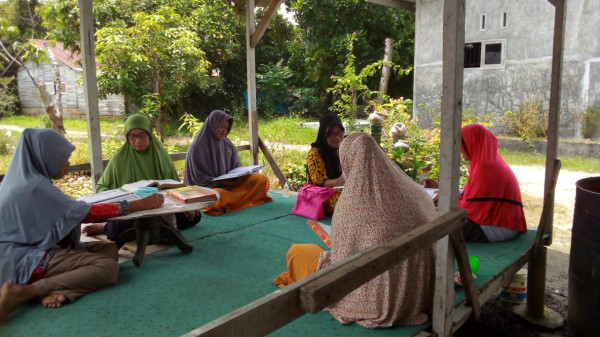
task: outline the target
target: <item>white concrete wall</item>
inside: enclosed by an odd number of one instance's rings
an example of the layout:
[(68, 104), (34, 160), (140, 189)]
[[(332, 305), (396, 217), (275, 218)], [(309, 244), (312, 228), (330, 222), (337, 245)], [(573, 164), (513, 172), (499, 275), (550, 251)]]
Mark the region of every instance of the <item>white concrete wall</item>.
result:
[[(493, 114), (497, 119), (507, 111), (517, 109), (522, 102), (529, 99), (541, 99), (543, 109), (548, 109), (554, 17), (554, 7), (546, 0), (466, 0), (465, 42), (503, 41), (504, 65), (492, 68), (465, 68), (463, 105), (466, 109), (471, 106), (479, 113)], [(579, 126), (572, 121), (573, 114), (594, 101), (600, 101), (600, 1), (578, 0), (568, 0), (564, 52), (560, 131), (563, 136), (577, 136)], [(437, 101), (441, 100), (442, 52), (442, 24), (443, 0), (417, 0), (416, 23), (414, 103), (414, 112), (425, 126), (431, 122), (426, 109), (418, 106), (422, 104), (440, 110)], [(486, 30), (480, 30), (481, 14), (486, 14)], [(507, 14), (506, 27), (501, 27), (501, 18), (503, 11)]]

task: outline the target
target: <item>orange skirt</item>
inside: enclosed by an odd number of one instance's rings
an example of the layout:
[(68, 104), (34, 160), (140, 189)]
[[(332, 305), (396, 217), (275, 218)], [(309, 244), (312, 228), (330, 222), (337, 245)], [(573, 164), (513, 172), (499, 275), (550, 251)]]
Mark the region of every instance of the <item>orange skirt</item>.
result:
[(291, 284), (315, 272), (319, 263), (320, 253), (324, 251), (324, 249), (317, 245), (311, 244), (293, 244), (288, 251), (286, 257), (286, 264), (289, 272), (284, 272), (272, 281), (281, 288)]
[(203, 209), (203, 212), (209, 215), (215, 216), (236, 211), (268, 202), (273, 200), (267, 193), (270, 186), (268, 177), (266, 175), (257, 173), (250, 175), (239, 185), (229, 190), (218, 188), (213, 188), (220, 193), (220, 199), (214, 204)]

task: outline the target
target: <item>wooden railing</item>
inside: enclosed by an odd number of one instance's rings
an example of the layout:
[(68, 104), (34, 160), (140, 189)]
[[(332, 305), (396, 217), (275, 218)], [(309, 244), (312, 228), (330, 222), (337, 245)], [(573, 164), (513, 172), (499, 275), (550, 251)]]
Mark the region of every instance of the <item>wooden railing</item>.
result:
[[(91, 171), (91, 167), (90, 163), (86, 163), (82, 164), (75, 164), (70, 166), (68, 172), (72, 172)], [(173, 162), (177, 161), (185, 160), (186, 156), (185, 151), (180, 153), (173, 153), (169, 154)], [(235, 147), (240, 151), (250, 150), (250, 145), (240, 145)], [(103, 159), (103, 166), (106, 167), (110, 159)]]
[(440, 239), (460, 229), (467, 221), (465, 210), (454, 210), (422, 226), (383, 245), (371, 247), (345, 259), (325, 269), (319, 271), (293, 284), (272, 293), (188, 333), (185, 337), (200, 336), (264, 336), (282, 327), (306, 313), (316, 313), (377, 276), (384, 271), (401, 262), (424, 247), (432, 245)]

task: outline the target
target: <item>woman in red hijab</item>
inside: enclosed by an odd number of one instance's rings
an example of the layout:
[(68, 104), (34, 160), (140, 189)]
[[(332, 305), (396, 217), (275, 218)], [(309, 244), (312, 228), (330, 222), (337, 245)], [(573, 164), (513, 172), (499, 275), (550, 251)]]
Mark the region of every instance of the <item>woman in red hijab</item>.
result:
[(461, 150), (465, 159), (470, 161), (469, 168), (469, 177), (459, 201), (459, 207), (467, 211), (468, 223), (463, 229), (466, 241), (477, 242), (494, 242), (514, 239), (517, 235), (526, 231), (526, 223), (519, 185), (514, 173), (498, 153), (498, 140), (492, 133), (480, 124), (473, 124), (462, 127), (462, 143)]

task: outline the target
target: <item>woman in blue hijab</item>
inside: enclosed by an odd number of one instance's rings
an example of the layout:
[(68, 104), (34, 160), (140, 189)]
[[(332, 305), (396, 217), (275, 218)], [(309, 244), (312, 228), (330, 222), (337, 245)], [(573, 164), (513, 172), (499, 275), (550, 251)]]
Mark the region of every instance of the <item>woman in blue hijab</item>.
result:
[(157, 194), (137, 201), (94, 205), (72, 199), (52, 184), (51, 179), (60, 179), (66, 174), (69, 164), (68, 160), (75, 147), (61, 133), (48, 129), (24, 129), (17, 147), (0, 188), (0, 320), (31, 299), (39, 298), (45, 307), (56, 308), (73, 301), (82, 295), (101, 288), (116, 281), (119, 269), (116, 246), (112, 243), (96, 242), (86, 244), (79, 241), (81, 223), (103, 221), (109, 218), (140, 210), (158, 208), (163, 204), (163, 195)]

